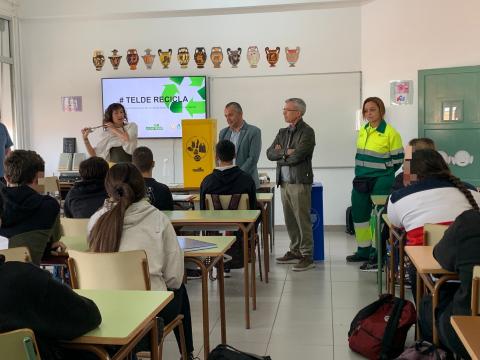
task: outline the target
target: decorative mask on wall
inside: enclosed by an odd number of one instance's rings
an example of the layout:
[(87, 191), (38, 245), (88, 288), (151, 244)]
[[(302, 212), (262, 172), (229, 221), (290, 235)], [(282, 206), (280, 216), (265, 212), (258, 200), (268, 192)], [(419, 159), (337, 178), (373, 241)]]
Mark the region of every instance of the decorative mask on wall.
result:
[(280, 47), (276, 47), (275, 49), (269, 49), (269, 47), (266, 47), (265, 49), (267, 60), (267, 61), (270, 65), (270, 67), (275, 67), (276, 63), (278, 62), (280, 50)]
[(139, 57), (136, 49), (128, 49), (127, 54), (127, 62), (130, 67), (130, 70), (135, 70), (137, 69), (137, 65), (139, 61)]
[(287, 61), (290, 65), (290, 67), (294, 67), (296, 62), (298, 61), (300, 52), (300, 47), (297, 46), (295, 49), (289, 49), (287, 46), (285, 49), (286, 57)]
[(122, 56), (118, 55), (118, 51), (119, 50), (115, 49), (113, 50), (112, 51), (112, 56), (109, 56), (110, 61), (114, 70), (118, 70), (119, 65), (122, 58)]
[(242, 49), (240, 47), (236, 50), (232, 50), (229, 48), (227, 48), (228, 59), (233, 68), (237, 68), (237, 67), (239, 63), (240, 62)]
[(211, 60), (214, 65), (214, 68), (220, 68), (221, 64), (223, 60), (223, 55), (222, 48), (220, 47), (214, 47), (211, 49), (211, 53), (210, 56)]
[(189, 52), (187, 47), (182, 47), (178, 49), (177, 58), (182, 69), (183, 68), (187, 68), (190, 58)]
[(204, 47), (198, 47), (195, 49), (194, 58), (194, 59), (197, 65), (197, 68), (204, 68), (205, 63), (207, 58), (206, 51)]
[(251, 68), (256, 68), (259, 62), (260, 58), (260, 54), (257, 46), (249, 46), (249, 47), (247, 51), (247, 59), (249, 63)]
[(153, 51), (149, 48), (148, 48), (143, 51), (145, 51), (145, 55), (142, 56), (144, 62), (147, 68), (147, 69), (151, 69), (154, 62), (155, 55), (150, 52)]
[(167, 69), (169, 66), (171, 60), (172, 50), (172, 49), (167, 50), (169, 51), (162, 51), (160, 48), (158, 51), (159, 59), (164, 69)]
[(105, 58), (102, 50), (94, 50), (93, 55), (93, 63), (97, 71), (101, 71), (105, 61)]

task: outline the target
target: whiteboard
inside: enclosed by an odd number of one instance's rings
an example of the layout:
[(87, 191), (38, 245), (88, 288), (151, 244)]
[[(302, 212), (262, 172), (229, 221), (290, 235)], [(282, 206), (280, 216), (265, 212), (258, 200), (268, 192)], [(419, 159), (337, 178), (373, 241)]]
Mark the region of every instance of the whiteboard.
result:
[(313, 167), (353, 167), (356, 148), (356, 140), (357, 134), (355, 127), (356, 111), (361, 108), (361, 72), (351, 72), (347, 73), (335, 73), (244, 77), (210, 77), (210, 117), (218, 120), (218, 131), (227, 125), (224, 116), (224, 107), (228, 102), (235, 101), (242, 105), (244, 118), (247, 122), (260, 128), (262, 133), (262, 150), (258, 164), (258, 168), (269, 168), (277, 166), (274, 162), (269, 161), (266, 157), (266, 150), (272, 143), (280, 128), (288, 126), (284, 121), (282, 110), (285, 99), (295, 97), (301, 98), (306, 102), (307, 110), (304, 119), (315, 131), (316, 143), (312, 161)]

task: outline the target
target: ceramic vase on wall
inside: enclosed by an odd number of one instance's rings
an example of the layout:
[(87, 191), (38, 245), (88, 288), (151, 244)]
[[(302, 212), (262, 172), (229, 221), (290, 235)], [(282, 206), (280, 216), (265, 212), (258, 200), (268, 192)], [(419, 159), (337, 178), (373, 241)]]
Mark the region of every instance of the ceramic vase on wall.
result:
[(101, 71), (105, 61), (105, 58), (102, 50), (95, 50), (93, 53), (93, 63), (97, 71)]
[(183, 68), (187, 68), (190, 58), (189, 52), (187, 47), (182, 47), (178, 49), (177, 58), (182, 69)]
[(229, 48), (227, 48), (228, 59), (233, 68), (237, 68), (237, 67), (239, 63), (240, 62), (242, 49), (241, 48), (237, 48), (237, 50), (232, 50)]
[(266, 47), (265, 49), (267, 60), (267, 61), (270, 65), (270, 67), (275, 67), (276, 63), (278, 62), (280, 50), (280, 47), (276, 47), (275, 49), (269, 49), (269, 47)]
[(195, 49), (194, 58), (196, 65), (197, 63), (197, 68), (204, 68), (204, 67), (207, 57), (206, 51), (204, 47), (198, 47)]
[(167, 50), (169, 51), (162, 51), (160, 48), (158, 51), (159, 59), (164, 69), (167, 69), (169, 66), (171, 60), (172, 50), (172, 49)]
[(250, 46), (247, 51), (247, 59), (249, 63), (251, 68), (256, 68), (259, 62), (260, 58), (260, 54), (257, 46)]
[(139, 57), (136, 49), (128, 49), (127, 54), (127, 62), (130, 67), (130, 70), (135, 70), (137, 69), (137, 65), (139, 61)]
[(147, 69), (151, 69), (154, 62), (155, 55), (150, 52), (153, 51), (149, 48), (148, 48), (143, 51), (145, 51), (145, 55), (142, 56), (144, 62), (147, 68)]
[(297, 46), (295, 49), (289, 49), (287, 46), (285, 49), (286, 56), (287, 62), (288, 62), (290, 67), (294, 67), (296, 62), (298, 61), (300, 52), (300, 47)]
[(119, 50), (115, 49), (113, 50), (112, 51), (112, 56), (109, 56), (110, 63), (111, 63), (114, 70), (118, 70), (118, 69), (122, 56), (118, 55), (118, 51)]
[(211, 53), (210, 56), (211, 60), (214, 65), (214, 68), (220, 68), (221, 64), (223, 60), (223, 55), (222, 48), (220, 47), (214, 47), (211, 49)]

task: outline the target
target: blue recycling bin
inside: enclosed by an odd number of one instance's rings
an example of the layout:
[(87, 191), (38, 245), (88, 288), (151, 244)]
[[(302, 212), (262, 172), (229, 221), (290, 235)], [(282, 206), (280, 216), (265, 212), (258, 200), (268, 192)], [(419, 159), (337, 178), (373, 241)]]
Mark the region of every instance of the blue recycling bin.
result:
[(313, 259), (316, 261), (323, 261), (325, 257), (324, 254), (324, 231), (323, 208), (323, 185), (318, 182), (312, 184), (311, 201), (311, 218), (313, 235), (314, 245)]

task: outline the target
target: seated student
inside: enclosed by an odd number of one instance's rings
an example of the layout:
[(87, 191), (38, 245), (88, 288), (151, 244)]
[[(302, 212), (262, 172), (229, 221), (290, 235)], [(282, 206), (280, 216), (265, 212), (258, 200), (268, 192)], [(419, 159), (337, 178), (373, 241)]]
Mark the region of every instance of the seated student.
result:
[[(249, 209), (257, 209), (256, 190), (255, 183), (251, 175), (245, 172), (233, 163), (235, 156), (235, 146), (230, 140), (220, 140), (216, 146), (216, 160), (218, 165), (211, 174), (205, 177), (200, 186), (200, 209), (206, 209), (206, 194), (230, 195), (233, 194), (248, 194), (249, 200)], [(243, 267), (243, 239), (237, 235), (237, 239), (233, 246), (225, 253), (232, 257), (232, 261), (225, 262), (225, 275), (228, 277), (231, 268), (239, 268)]]
[(31, 254), (33, 263), (38, 265), (45, 251), (59, 248), (63, 251), (65, 247), (58, 239), (59, 216), (60, 208), (59, 203), (51, 196), (38, 194), (34, 188), (38, 182), (38, 174), (44, 170), (44, 161), (36, 152), (25, 150), (15, 150), (9, 154), (4, 163), (7, 186), (0, 189), (0, 236), (8, 238), (10, 247), (27, 246)]
[(67, 286), (52, 278), (50, 273), (32, 264), (13, 261), (5, 262), (4, 256), (0, 254), (0, 333), (28, 327), (33, 330), (38, 345), (41, 358), (45, 360), (54, 359), (85, 359), (88, 354), (78, 354), (61, 348), (57, 342), (63, 340), (71, 340), (99, 326), (101, 322), (101, 316), (97, 307), (93, 301), (78, 295)]
[[(405, 177), (412, 183), (408, 186), (393, 193), (388, 201), (388, 216), (392, 225), (406, 230), (407, 245), (423, 245), (423, 225), (427, 223), (442, 224), (451, 224), (458, 215), (474, 206), (475, 202), (480, 201), (480, 195), (473, 186), (461, 182), (457, 177), (453, 176), (441, 155), (436, 150), (426, 149), (413, 151), (411, 162), (407, 160), (404, 166)], [(415, 285), (416, 273), (412, 264), (405, 264), (412, 287), (412, 291), (415, 295)]]
[[(139, 170), (132, 163), (119, 163), (110, 168), (106, 178), (105, 185), (110, 198), (91, 218), (88, 225), (90, 250), (96, 252), (108, 252), (138, 250), (145, 250), (147, 255), (152, 290), (173, 290), (174, 298), (159, 314), (167, 325), (179, 314), (185, 315), (183, 321), (188, 359), (193, 358), (193, 341), (189, 299), (186, 289), (182, 282), (184, 271), (184, 264), (183, 253), (178, 243), (175, 232), (168, 218), (160, 211), (150, 204), (146, 197), (145, 183)], [(179, 332), (175, 330), (176, 339), (179, 343)]]
[(160, 210), (173, 210), (173, 198), (170, 189), (165, 185), (152, 178), (152, 171), (155, 164), (152, 151), (147, 147), (143, 146), (135, 149), (133, 153), (132, 160), (133, 164), (140, 170), (145, 182), (147, 196), (151, 204)]
[[(405, 158), (411, 158), (411, 154), (417, 150), (421, 150), (426, 149), (436, 150), (434, 141), (429, 138), (414, 138), (409, 141), (408, 145), (405, 150)], [(402, 168), (402, 171), (397, 174), (393, 183), (391, 192), (393, 193), (395, 191), (405, 187), (404, 178), (404, 172)]]
[(108, 163), (102, 158), (94, 156), (82, 161), (79, 166), (79, 172), (82, 180), (76, 182), (67, 194), (65, 199), (64, 208), (65, 217), (70, 218), (89, 218), (101, 207), (108, 196), (105, 189), (104, 181), (109, 168)]
[[(447, 306), (438, 308), (436, 318), (440, 341), (444, 346), (464, 359), (470, 359), (467, 352), (455, 332), (450, 322), (451, 315), (471, 315), (471, 300), (472, 278), (473, 266), (480, 265), (480, 217), (479, 208), (477, 204), (472, 204), (472, 209), (465, 211), (457, 217), (452, 225), (448, 228), (443, 237), (433, 250), (433, 254), (435, 258), (444, 269), (455, 272), (459, 275), (460, 285), (456, 291), (451, 291), (444, 295), (444, 302)], [(425, 324), (422, 328), (422, 334), (424, 327), (432, 329), (431, 306), (431, 299), (425, 299), (430, 302), (430, 307), (421, 312), (420, 317), (420, 325)]]

